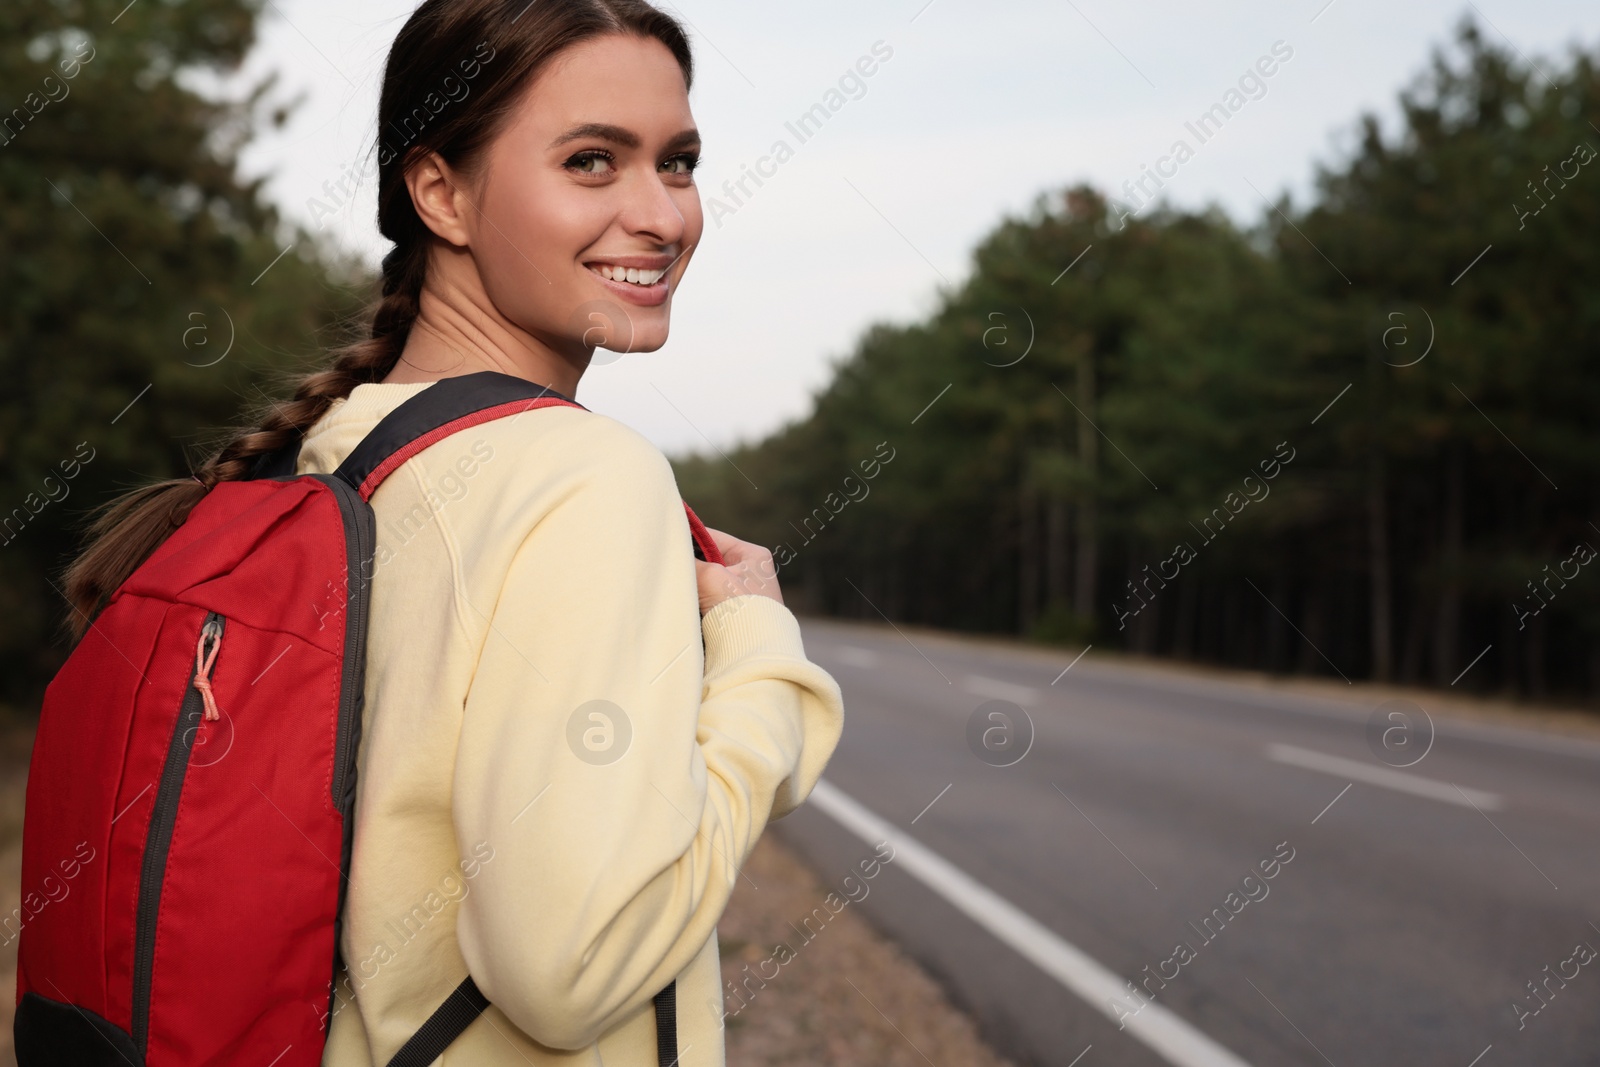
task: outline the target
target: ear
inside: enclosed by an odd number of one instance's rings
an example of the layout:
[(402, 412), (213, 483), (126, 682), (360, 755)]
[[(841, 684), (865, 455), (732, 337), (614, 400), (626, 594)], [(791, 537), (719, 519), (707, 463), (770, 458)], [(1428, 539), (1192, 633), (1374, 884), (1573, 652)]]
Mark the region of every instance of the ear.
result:
[(469, 196), (462, 188), (462, 176), (436, 152), (430, 152), (406, 169), (405, 180), (415, 209), (426, 226), (439, 238), (458, 247), (468, 247), (473, 234), (474, 213)]

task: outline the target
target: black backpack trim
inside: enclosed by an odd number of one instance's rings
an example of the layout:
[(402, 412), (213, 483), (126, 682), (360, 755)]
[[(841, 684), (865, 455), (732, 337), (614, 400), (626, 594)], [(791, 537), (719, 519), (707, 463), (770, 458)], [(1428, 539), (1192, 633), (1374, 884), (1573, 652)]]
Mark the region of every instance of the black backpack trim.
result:
[[(428, 1067), (490, 1004), (469, 975), (422, 1027), (398, 1052), (386, 1067)], [(658, 1067), (676, 1067), (678, 1060), (676, 1016), (676, 990), (674, 981), (653, 998), (657, 1024)]]

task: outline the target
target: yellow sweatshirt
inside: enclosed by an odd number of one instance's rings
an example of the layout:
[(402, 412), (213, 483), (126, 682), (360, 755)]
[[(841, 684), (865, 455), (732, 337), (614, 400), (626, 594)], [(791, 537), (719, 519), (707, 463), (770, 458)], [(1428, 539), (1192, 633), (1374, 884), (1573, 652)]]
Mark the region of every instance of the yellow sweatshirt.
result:
[[(819, 779), (843, 729), (842, 695), (834, 678), (806, 658), (796, 617), (771, 598), (742, 594), (699, 616), (692, 539), (670, 464), (643, 435), (602, 414), (556, 405), (469, 428), (424, 450), (395, 471), (372, 497), (377, 529), (354, 838), (335, 1011), (323, 1064), (333, 1067), (382, 1067), (469, 973), (492, 1004), (436, 1062), (471, 1067), (652, 1067), (657, 1063), (652, 996), (676, 979), (682, 1067), (724, 1064), (722, 987), (715, 929), (742, 865), (767, 823), (797, 808)], [(325, 414), (304, 439), (297, 471), (330, 473), (381, 417), (431, 384), (362, 384)]]

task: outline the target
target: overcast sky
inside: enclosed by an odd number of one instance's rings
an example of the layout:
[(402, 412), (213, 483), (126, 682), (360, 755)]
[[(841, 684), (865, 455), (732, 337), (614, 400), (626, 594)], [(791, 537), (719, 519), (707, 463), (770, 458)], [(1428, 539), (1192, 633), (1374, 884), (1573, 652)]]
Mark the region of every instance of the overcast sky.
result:
[[(690, 100), (706, 147), (697, 177), (708, 215), (705, 235), (675, 300), (671, 340), (660, 352), (620, 356), (585, 373), (577, 399), (634, 427), (671, 454), (750, 442), (807, 413), (812, 397), (870, 322), (918, 319), (934, 306), (940, 289), (967, 276), (971, 249), (1004, 215), (1025, 213), (1039, 193), (1084, 180), (1114, 195), (1183, 138), (1197, 149), (1164, 187), (1176, 206), (1217, 204), (1249, 221), (1285, 189), (1304, 201), (1316, 161), (1335, 162), (1347, 151), (1358, 114), (1374, 110), (1393, 131), (1396, 99), (1466, 14), (1475, 16), (1487, 35), (1541, 61), (1600, 44), (1600, 5), (1569, 0), (1280, 0), (1206, 4), (1096, 0), (860, 0), (759, 7), (748, 0), (685, 0), (664, 7), (686, 21), (696, 48), (697, 76)], [(244, 154), (246, 172), (270, 175), (269, 194), (290, 213), (376, 263), (388, 247), (375, 229), (371, 146), (379, 78), (389, 44), (414, 5), (413, 0), (269, 0), (260, 43), (243, 77), (279, 70), (283, 100), (302, 92), (306, 98), (286, 130), (265, 136)], [(803, 143), (785, 126), (820, 101), (874, 45), (890, 55), (815, 135)], [(1187, 128), (1277, 44), (1277, 59), (1221, 132), (1201, 144)], [(740, 206), (721, 190), (781, 138), (795, 153)], [(365, 167), (359, 194), (332, 217), (314, 217), (309, 201), (350, 166)]]

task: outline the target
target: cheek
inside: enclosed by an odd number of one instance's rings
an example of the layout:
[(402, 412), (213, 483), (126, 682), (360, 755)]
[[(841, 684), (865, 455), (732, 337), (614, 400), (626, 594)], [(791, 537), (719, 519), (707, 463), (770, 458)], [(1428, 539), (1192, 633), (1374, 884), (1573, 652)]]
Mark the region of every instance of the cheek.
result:
[(499, 181), (478, 204), (482, 211), (479, 241), (472, 250), (488, 295), (500, 312), (524, 329), (560, 330), (584, 296), (580, 254), (594, 244), (604, 232), (611, 216), (601, 198), (580, 195), (589, 191), (529, 178)]
[(686, 247), (698, 244), (703, 233), (704, 217), (701, 195), (697, 187), (691, 186), (681, 190), (675, 190), (675, 201), (685, 221), (685, 232), (682, 243)]

